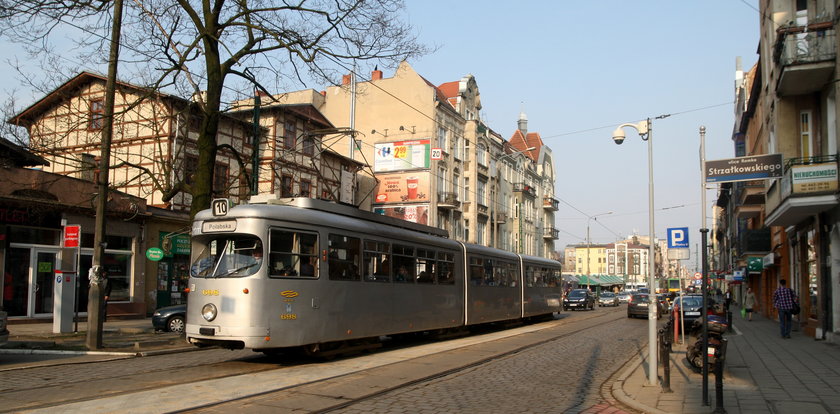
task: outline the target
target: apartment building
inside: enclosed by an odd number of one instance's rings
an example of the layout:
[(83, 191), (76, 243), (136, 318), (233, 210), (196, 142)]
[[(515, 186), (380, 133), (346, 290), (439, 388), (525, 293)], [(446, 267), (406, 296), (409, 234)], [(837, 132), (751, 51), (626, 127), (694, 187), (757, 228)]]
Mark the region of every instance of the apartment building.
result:
[(720, 255), (717, 260), (726, 272), (745, 273), (745, 281), (731, 280), (729, 287), (740, 295), (748, 285), (756, 292), (759, 300), (759, 311), (772, 318), (776, 317), (771, 296), (782, 278), (798, 293), (802, 311), (795, 319), (802, 332), (818, 339), (838, 341), (840, 330), (840, 301), (835, 300), (840, 284), (840, 263), (829, 258), (840, 256), (840, 209), (838, 205), (838, 110), (836, 99), (840, 86), (835, 82), (838, 72), (836, 33), (838, 2), (834, 0), (760, 1), (760, 35), (758, 63), (746, 72), (736, 66), (736, 121), (732, 138), (735, 156), (781, 154), (785, 160), (782, 178), (732, 183), (721, 186), (717, 203), (721, 212), (717, 222), (718, 230), (714, 237)]

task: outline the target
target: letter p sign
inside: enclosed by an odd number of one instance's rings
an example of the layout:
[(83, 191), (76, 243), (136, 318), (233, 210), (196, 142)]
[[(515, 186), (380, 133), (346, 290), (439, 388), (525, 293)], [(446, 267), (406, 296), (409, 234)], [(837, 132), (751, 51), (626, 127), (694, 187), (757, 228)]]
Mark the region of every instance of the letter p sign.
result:
[(667, 240), (669, 249), (689, 248), (689, 243), (688, 230), (687, 226), (682, 228), (667, 228)]

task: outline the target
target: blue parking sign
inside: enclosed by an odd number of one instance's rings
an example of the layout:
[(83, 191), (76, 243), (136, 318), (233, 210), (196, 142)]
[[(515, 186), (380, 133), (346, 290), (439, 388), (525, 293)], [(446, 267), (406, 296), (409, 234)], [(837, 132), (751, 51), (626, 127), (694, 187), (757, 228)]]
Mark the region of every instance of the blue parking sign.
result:
[(689, 248), (689, 244), (688, 227), (684, 227), (680, 228), (667, 228), (667, 240), (668, 248), (670, 249)]

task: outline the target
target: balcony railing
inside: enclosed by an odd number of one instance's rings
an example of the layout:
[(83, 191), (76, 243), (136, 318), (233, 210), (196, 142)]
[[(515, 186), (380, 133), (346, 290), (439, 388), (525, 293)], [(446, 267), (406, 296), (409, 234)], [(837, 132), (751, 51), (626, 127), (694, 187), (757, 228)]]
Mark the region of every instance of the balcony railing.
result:
[(515, 183), (514, 186), (514, 192), (521, 192), (526, 195), (530, 196), (532, 198), (536, 198), (536, 191), (534, 187), (528, 184), (522, 183)]
[(507, 222), (508, 216), (506, 212), (495, 212), (495, 222), (499, 224), (502, 224)]
[(552, 227), (546, 227), (548, 228), (544, 228), (543, 237), (545, 239), (550, 239), (554, 240), (559, 239), (559, 230)]
[(441, 208), (452, 209), (456, 209), (460, 207), (461, 203), (458, 199), (458, 194), (454, 192), (442, 192), (438, 194), (438, 207)]
[(835, 67), (836, 49), (836, 35), (830, 21), (812, 24), (806, 27), (802, 26), (785, 27), (778, 30), (778, 35), (773, 58), (780, 68), (779, 75), (776, 85), (776, 91), (779, 96), (792, 96), (813, 93), (823, 89), (832, 79)]
[(543, 200), (543, 205), (544, 209), (549, 210), (557, 211), (559, 208), (559, 200), (552, 197), (544, 197)]

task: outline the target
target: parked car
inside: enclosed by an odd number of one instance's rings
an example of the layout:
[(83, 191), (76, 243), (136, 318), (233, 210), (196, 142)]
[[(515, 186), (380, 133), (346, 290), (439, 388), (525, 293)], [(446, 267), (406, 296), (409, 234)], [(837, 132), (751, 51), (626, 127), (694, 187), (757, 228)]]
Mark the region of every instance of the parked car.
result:
[(186, 313), (186, 304), (181, 304), (179, 305), (168, 306), (156, 310), (152, 317), (152, 323), (156, 331), (161, 331), (183, 333), (185, 329)]
[[(676, 314), (684, 321), (686, 327), (690, 327), (695, 320), (702, 317), (702, 295), (693, 294), (675, 298), (671, 308), (683, 315)], [(710, 315), (724, 316), (720, 305), (712, 298), (708, 296), (707, 301), (707, 314)]]
[(4, 344), (8, 341), (9, 333), (7, 328), (8, 324), (7, 313), (0, 307), (0, 345)]
[(595, 297), (593, 293), (586, 289), (574, 289), (568, 293), (564, 299), (563, 310), (574, 309), (587, 309), (594, 310), (595, 306)]
[(622, 291), (617, 294), (616, 295), (620, 303), (627, 303), (631, 296), (631, 292)]
[(602, 292), (598, 298), (598, 302), (599, 306), (619, 306), (619, 300), (615, 293), (609, 292)]
[[(628, 302), (627, 312), (628, 318), (639, 316), (648, 317), (649, 307), (651, 303), (650, 295), (646, 293), (634, 293)], [(660, 306), (659, 313), (662, 314), (667, 308), (664, 307), (656, 301), (654, 306)]]

